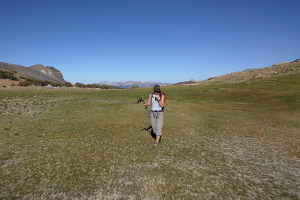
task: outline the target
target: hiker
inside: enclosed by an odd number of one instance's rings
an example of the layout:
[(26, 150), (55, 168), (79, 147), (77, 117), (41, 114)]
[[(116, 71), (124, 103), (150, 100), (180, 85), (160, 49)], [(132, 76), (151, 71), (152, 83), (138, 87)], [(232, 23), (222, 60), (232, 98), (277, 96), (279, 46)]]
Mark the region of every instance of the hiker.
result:
[(163, 123), (164, 110), (164, 106), (166, 97), (165, 98), (165, 93), (162, 92), (159, 85), (155, 85), (153, 89), (154, 92), (153, 93), (149, 95), (149, 97), (148, 101), (143, 105), (148, 106), (152, 106), (150, 113), (151, 122), (153, 131), (156, 136), (156, 141), (154, 145), (155, 146), (157, 146), (161, 140)]

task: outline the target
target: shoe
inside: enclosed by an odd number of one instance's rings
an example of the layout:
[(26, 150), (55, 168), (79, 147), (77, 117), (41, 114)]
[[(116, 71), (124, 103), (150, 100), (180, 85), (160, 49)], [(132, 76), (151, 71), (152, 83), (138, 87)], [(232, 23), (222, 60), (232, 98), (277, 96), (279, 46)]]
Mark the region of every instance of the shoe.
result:
[(154, 145), (155, 147), (159, 146), (159, 143), (155, 143)]

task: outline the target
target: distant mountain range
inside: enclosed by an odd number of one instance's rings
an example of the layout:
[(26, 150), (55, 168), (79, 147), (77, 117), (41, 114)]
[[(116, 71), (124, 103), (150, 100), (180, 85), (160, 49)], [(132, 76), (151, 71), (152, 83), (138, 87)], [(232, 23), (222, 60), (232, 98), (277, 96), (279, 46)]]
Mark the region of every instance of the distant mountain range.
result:
[(129, 81), (125, 82), (112, 82), (105, 81), (98, 83), (101, 85), (115, 86), (121, 88), (130, 88), (134, 87), (145, 88), (153, 86), (157, 84), (161, 86), (166, 86), (171, 84), (167, 83), (153, 82), (150, 81), (144, 82)]
[(62, 73), (57, 69), (51, 66), (45, 66), (38, 64), (39, 65), (34, 65), (30, 67), (27, 67), (19, 65), (0, 62), (0, 70), (14, 71), (18, 73), (20, 75), (18, 76), (31, 77), (37, 79), (37, 80), (48, 81), (59, 83), (64, 83), (66, 82), (63, 77)]

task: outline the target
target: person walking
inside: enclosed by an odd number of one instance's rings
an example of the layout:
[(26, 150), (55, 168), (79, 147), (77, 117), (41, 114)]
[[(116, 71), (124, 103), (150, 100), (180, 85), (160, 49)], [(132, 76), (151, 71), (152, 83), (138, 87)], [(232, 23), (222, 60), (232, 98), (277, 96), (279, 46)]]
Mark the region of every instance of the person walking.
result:
[(150, 113), (150, 117), (153, 131), (156, 136), (156, 141), (154, 145), (155, 146), (159, 145), (162, 135), (162, 130), (164, 119), (164, 108), (165, 102), (166, 96), (165, 98), (165, 93), (162, 92), (159, 85), (155, 85), (153, 89), (153, 93), (149, 95), (149, 97), (148, 101), (143, 105), (148, 106), (152, 106)]

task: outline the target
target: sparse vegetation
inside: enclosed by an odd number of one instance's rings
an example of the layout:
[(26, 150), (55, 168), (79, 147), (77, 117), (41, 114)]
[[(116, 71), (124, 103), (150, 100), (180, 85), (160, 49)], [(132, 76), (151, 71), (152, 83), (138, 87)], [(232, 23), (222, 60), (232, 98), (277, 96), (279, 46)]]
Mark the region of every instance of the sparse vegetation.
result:
[(300, 59), (290, 62), (279, 63), (268, 67), (260, 68), (253, 68), (245, 70), (240, 72), (236, 72), (227, 74), (217, 77), (211, 77), (201, 83), (204, 83), (220, 82), (225, 83), (233, 83), (249, 81), (250, 80), (255, 81), (255, 79), (260, 79), (276, 77), (283, 75), (291, 74), (300, 73)]
[(54, 87), (59, 87), (63, 86), (63, 84), (55, 82), (53, 82), (45, 80), (41, 81), (43, 80), (38, 80), (34, 78), (22, 77), (26, 80), (20, 81), (18, 85), (21, 86), (25, 87), (28, 86), (32, 85), (37, 86), (46, 86), (50, 85)]
[(66, 82), (62, 85), (65, 87), (72, 87), (73, 86), (70, 82)]
[(0, 199), (299, 199), (300, 161), (300, 124), (300, 96), (299, 92), (300, 74), (233, 84), (217, 84), (189, 86), (175, 86), (164, 88), (168, 95), (165, 117), (164, 136), (161, 147), (155, 148), (150, 134), (140, 130), (149, 126), (149, 119), (143, 106), (134, 103), (138, 97), (148, 95), (151, 89), (121, 90), (50, 89), (46, 88), (39, 90), (30, 88), (6, 89), (0, 90), (0, 161), (1, 165), (0, 182)]
[(14, 71), (8, 71), (0, 70), (0, 79), (7, 79), (14, 80), (18, 81), (19, 80), (15, 75), (16, 72)]

